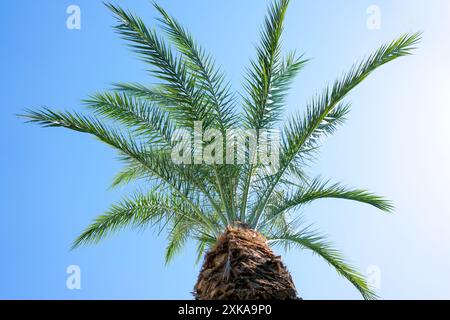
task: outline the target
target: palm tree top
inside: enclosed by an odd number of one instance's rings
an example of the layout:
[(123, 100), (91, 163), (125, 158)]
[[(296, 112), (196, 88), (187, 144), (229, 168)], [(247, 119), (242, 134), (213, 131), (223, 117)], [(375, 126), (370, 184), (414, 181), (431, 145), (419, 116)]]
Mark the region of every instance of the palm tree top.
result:
[[(344, 123), (351, 106), (344, 100), (353, 89), (379, 67), (400, 57), (410, 55), (420, 40), (420, 33), (406, 34), (382, 46), (309, 101), (304, 108), (284, 124), (279, 123), (286, 104), (286, 96), (293, 80), (308, 61), (294, 52), (283, 55), (281, 48), (283, 24), (289, 0), (275, 0), (270, 6), (261, 31), (261, 39), (256, 48), (256, 55), (245, 76), (242, 94), (233, 92), (223, 72), (215, 65), (213, 57), (205, 51), (179, 22), (155, 2), (154, 6), (160, 15), (158, 21), (164, 35), (149, 27), (136, 15), (114, 4), (105, 3), (117, 19), (116, 31), (151, 69), (151, 74), (156, 82), (152, 85), (133, 83), (117, 83), (111, 91), (91, 95), (84, 103), (91, 112), (83, 114), (46, 108), (28, 110), (24, 116), (30, 121), (46, 127), (63, 127), (92, 135), (118, 151), (123, 167), (112, 183), (114, 187), (136, 181), (149, 182), (150, 191), (138, 191), (112, 206), (110, 210), (96, 218), (90, 226), (74, 241), (73, 248), (87, 244), (93, 244), (122, 229), (156, 227), (168, 232), (168, 243), (165, 256), (168, 263), (190, 239), (196, 241), (199, 259), (217, 241), (217, 237), (230, 225), (240, 224), (259, 232), (273, 245), (280, 245), (287, 249), (295, 247), (310, 250), (324, 259), (357, 288), (365, 299), (376, 299), (376, 294), (359, 272), (347, 263), (339, 251), (322, 235), (309, 227), (303, 226), (297, 210), (317, 199), (333, 198), (357, 201), (371, 205), (385, 212), (392, 212), (393, 206), (389, 201), (364, 189), (355, 189), (317, 177), (310, 177), (305, 170), (320, 146), (321, 139), (331, 134)], [(184, 128), (194, 128), (196, 122), (202, 122), (203, 130), (214, 128), (226, 135), (228, 130), (233, 128), (273, 130), (281, 126), (279, 165), (276, 172), (268, 174), (262, 165), (248, 161), (243, 164), (175, 164), (171, 158), (178, 130)], [(249, 159), (255, 156), (255, 151), (244, 154)]]

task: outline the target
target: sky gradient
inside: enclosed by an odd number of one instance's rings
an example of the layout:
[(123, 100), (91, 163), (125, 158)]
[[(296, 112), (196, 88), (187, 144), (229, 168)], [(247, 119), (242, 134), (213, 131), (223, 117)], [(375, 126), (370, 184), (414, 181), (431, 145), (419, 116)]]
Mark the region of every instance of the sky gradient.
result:
[[(189, 299), (200, 266), (195, 264), (194, 248), (190, 246), (168, 266), (164, 265), (165, 238), (150, 230), (139, 233), (127, 230), (95, 246), (69, 251), (71, 242), (94, 218), (133, 188), (107, 190), (120, 165), (114, 151), (91, 137), (62, 129), (42, 129), (25, 123), (15, 116), (26, 108), (44, 106), (60, 109), (82, 110), (81, 100), (93, 93), (109, 88), (112, 82), (137, 81), (148, 84), (153, 83), (143, 65), (110, 28), (115, 22), (108, 10), (98, 0), (41, 1), (5, 1), (0, 4), (1, 75), (2, 101), (1, 113), (0, 258), (0, 299)], [(311, 172), (353, 186), (367, 188), (392, 200), (396, 208), (394, 215), (384, 214), (369, 206), (335, 200), (318, 202), (302, 210), (304, 218), (330, 237), (350, 261), (364, 273), (373, 265), (379, 270), (380, 288), (376, 291), (383, 299), (450, 299), (450, 212), (447, 199), (450, 188), (450, 105), (450, 43), (450, 2), (446, 0), (371, 0), (345, 0), (331, 1), (293, 0), (287, 15), (284, 42), (285, 50), (295, 49), (312, 59), (292, 87), (286, 116), (302, 110), (308, 99), (382, 44), (406, 32), (424, 31), (423, 40), (414, 56), (403, 58), (381, 68), (348, 96), (352, 109), (346, 125), (325, 141), (319, 157)], [(179, 19), (216, 58), (236, 90), (240, 90), (245, 68), (252, 57), (268, 1), (160, 0), (160, 4)], [(309, 252), (293, 251), (285, 255), (285, 261), (292, 274), (300, 295), (306, 299), (360, 299), (358, 292), (323, 261)], [(150, 24), (155, 24), (156, 11), (147, 0), (117, 1), (141, 16)], [(66, 267), (77, 264), (81, 269), (81, 290), (66, 289)], [(81, 8), (81, 30), (70, 30), (66, 27), (67, 7), (73, 3)], [(381, 29), (373, 30), (367, 27), (367, 8), (375, 4), (381, 11)]]

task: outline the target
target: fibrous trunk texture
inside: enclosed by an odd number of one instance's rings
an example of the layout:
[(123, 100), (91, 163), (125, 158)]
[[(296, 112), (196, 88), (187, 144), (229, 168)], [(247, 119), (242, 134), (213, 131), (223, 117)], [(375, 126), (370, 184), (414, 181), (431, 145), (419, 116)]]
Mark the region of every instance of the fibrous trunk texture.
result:
[(199, 300), (265, 300), (274, 299), (279, 300), (298, 299), (295, 287), (290, 274), (282, 262), (280, 256), (276, 256), (267, 244), (266, 238), (256, 231), (243, 227), (233, 227), (229, 226), (218, 239), (217, 243), (207, 254), (194, 290), (194, 297)]

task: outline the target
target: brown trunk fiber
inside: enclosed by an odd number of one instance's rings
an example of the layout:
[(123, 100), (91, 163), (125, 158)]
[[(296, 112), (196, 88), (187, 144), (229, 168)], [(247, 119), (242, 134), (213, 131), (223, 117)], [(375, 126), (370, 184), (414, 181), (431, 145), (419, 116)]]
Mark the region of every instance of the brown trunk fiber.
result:
[(236, 227), (229, 226), (218, 239), (217, 243), (207, 254), (194, 289), (194, 297), (199, 300), (262, 300), (275, 299), (279, 300), (298, 299), (295, 287), (290, 274), (282, 262), (280, 257), (275, 255), (267, 244), (267, 240), (260, 233), (242, 226)]

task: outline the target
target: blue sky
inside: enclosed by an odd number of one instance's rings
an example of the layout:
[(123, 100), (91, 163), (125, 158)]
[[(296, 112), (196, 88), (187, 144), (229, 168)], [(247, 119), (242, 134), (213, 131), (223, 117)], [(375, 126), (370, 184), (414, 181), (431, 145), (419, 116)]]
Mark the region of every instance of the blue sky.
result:
[[(90, 221), (131, 189), (107, 190), (112, 178), (120, 167), (114, 152), (91, 137), (59, 129), (43, 129), (22, 123), (15, 115), (30, 107), (46, 106), (62, 109), (82, 110), (80, 100), (97, 91), (107, 89), (110, 83), (121, 81), (152, 82), (144, 68), (112, 30), (113, 18), (99, 0), (56, 1), (11, 1), (0, 4), (1, 75), (2, 100), (1, 114), (0, 257), (0, 298), (61, 299), (189, 299), (200, 266), (194, 264), (195, 252), (191, 246), (169, 266), (164, 266), (165, 239), (151, 230), (139, 233), (124, 232), (96, 246), (69, 251), (70, 243)], [(330, 236), (355, 266), (365, 273), (369, 266), (378, 266), (380, 281), (379, 296), (387, 299), (450, 298), (450, 247), (450, 212), (447, 201), (450, 184), (450, 125), (450, 91), (449, 66), (450, 4), (447, 0), (419, 1), (347, 0), (331, 1), (293, 0), (287, 16), (284, 44), (286, 49), (296, 49), (312, 59), (293, 86), (286, 115), (302, 110), (308, 99), (381, 44), (405, 32), (424, 31), (424, 40), (414, 56), (405, 58), (383, 67), (353, 92), (348, 99), (354, 105), (347, 124), (325, 142), (319, 159), (311, 172), (359, 187), (365, 187), (391, 198), (396, 207), (395, 215), (386, 215), (364, 205), (335, 201), (315, 203), (304, 210), (305, 219)], [(268, 2), (260, 0), (237, 1), (165, 0), (159, 3), (181, 20), (216, 58), (237, 90), (253, 50)], [(359, 299), (358, 292), (321, 260), (307, 252), (290, 252), (284, 256), (301, 296), (307, 299)], [(148, 0), (117, 1), (138, 13), (150, 24), (154, 24), (155, 11)], [(81, 269), (81, 290), (67, 290), (66, 285), (66, 267), (77, 264)], [(67, 7), (73, 3), (81, 8), (81, 30), (66, 29)], [(373, 31), (367, 27), (367, 7), (377, 5), (381, 11), (381, 28)]]

